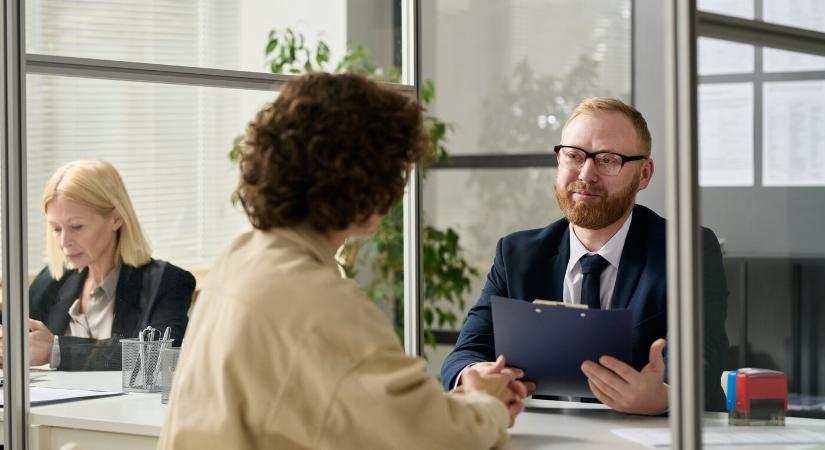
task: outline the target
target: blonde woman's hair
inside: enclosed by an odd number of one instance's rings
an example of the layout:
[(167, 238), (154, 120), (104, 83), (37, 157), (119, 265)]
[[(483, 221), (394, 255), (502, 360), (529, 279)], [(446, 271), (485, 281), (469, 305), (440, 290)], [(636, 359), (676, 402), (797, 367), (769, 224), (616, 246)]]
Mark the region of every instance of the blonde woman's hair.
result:
[(591, 97), (583, 100), (574, 110), (565, 124), (565, 128), (576, 117), (582, 114), (600, 112), (616, 112), (622, 114), (630, 120), (636, 131), (637, 137), (645, 156), (650, 156), (652, 144), (651, 136), (646, 121), (643, 116), (638, 110), (619, 99), (614, 97)]
[[(117, 233), (116, 262), (138, 267), (148, 263), (151, 257), (151, 249), (138, 220), (122, 179), (114, 166), (104, 160), (79, 160), (65, 164), (56, 170), (46, 185), (42, 198), (41, 204), (44, 214), (50, 201), (58, 197), (68, 199), (93, 209), (103, 215), (117, 212), (122, 219), (122, 224)], [(65, 259), (56, 237), (46, 226), (46, 247), (48, 268), (53, 278), (58, 279), (62, 276), (66, 268), (72, 268)]]

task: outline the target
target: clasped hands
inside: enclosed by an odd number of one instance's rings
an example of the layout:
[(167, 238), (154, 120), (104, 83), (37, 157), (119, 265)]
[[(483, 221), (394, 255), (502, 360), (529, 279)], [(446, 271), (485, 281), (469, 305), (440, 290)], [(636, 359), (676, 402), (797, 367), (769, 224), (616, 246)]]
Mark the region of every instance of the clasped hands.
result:
[[(54, 342), (54, 334), (40, 321), (29, 319), (29, 339), (30, 365), (37, 366), (49, 363)], [(0, 327), (0, 368), (4, 367), (3, 340), (2, 329)]]
[(499, 356), (495, 362), (480, 362), (466, 368), (461, 375), (460, 384), (455, 390), (462, 391), (480, 391), (496, 397), (506, 406), (510, 415), (510, 427), (514, 424), (515, 419), (524, 409), (523, 400), (535, 390), (535, 383), (520, 380), (525, 375), (521, 369), (506, 366), (505, 356)]

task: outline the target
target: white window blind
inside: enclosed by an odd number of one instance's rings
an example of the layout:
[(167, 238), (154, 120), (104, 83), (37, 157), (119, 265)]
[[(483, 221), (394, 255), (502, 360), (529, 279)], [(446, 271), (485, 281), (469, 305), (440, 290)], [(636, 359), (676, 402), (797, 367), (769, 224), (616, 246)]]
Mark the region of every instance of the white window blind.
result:
[(56, 168), (68, 161), (84, 158), (105, 159), (114, 164), (123, 177), (141, 222), (153, 245), (154, 255), (192, 270), (208, 269), (209, 262), (232, 237), (248, 227), (244, 215), (230, 204), (230, 195), (237, 182), (237, 169), (227, 158), (232, 141), (255, 111), (267, 101), (276, 98), (274, 93), (103, 80), (35, 75), (29, 75), (27, 79), (29, 92), (27, 117), (28, 137), (29, 251), (30, 257), (29, 269), (32, 274), (42, 269), (45, 245), (45, 218), (40, 206), (40, 198), (45, 183)]

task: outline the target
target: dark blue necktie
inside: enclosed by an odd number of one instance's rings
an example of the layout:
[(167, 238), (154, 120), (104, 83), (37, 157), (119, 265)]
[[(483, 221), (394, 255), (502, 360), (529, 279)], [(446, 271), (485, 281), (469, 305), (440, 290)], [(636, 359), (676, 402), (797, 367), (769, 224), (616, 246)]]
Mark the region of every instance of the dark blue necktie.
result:
[(580, 260), (583, 276), (581, 292), (581, 304), (585, 304), (592, 309), (601, 309), (600, 292), (600, 276), (602, 272), (610, 263), (599, 254), (584, 255)]

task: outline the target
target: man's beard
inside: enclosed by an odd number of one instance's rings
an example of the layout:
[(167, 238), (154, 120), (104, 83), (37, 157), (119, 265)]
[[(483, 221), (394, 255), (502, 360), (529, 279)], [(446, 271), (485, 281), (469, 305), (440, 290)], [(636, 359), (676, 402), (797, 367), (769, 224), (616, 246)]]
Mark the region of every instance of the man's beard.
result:
[[(615, 195), (609, 197), (602, 189), (579, 180), (569, 183), (561, 193), (559, 186), (555, 185), (555, 195), (561, 210), (569, 222), (582, 228), (596, 230), (604, 228), (618, 221), (630, 208), (634, 203), (639, 184), (639, 178), (635, 176), (629, 186)], [(573, 198), (574, 190), (584, 190), (598, 194), (602, 202), (592, 204), (581, 202), (577, 203)]]

